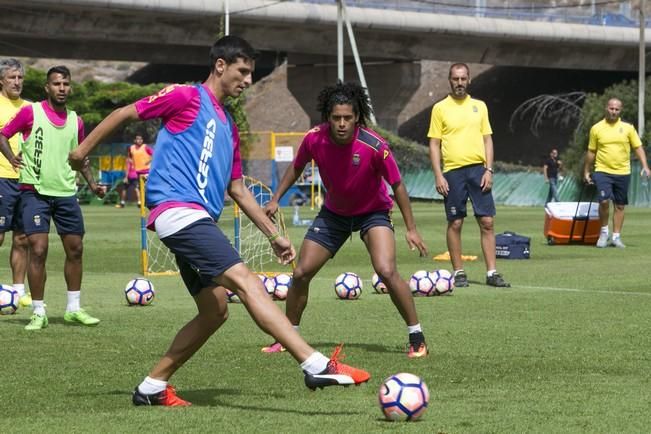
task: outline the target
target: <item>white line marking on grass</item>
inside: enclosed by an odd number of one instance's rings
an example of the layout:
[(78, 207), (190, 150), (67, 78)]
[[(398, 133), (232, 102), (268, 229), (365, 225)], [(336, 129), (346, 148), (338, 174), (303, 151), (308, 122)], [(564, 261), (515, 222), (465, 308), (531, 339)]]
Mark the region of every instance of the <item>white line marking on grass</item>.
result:
[(627, 291), (621, 291), (595, 290), (587, 289), (567, 288), (551, 287), (535, 286), (531, 286), (517, 285), (515, 289), (519, 288), (530, 289), (537, 289), (550, 291), (573, 292), (595, 293), (599, 294), (620, 295), (632, 295), (651, 296), (651, 293), (647, 292)]

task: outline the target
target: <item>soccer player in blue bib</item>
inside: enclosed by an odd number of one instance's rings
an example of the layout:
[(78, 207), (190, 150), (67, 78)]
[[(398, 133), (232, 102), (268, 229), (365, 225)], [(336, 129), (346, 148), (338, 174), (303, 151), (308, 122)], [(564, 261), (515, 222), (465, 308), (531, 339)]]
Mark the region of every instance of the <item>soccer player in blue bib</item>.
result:
[(291, 326), (287, 319), (265, 291), (259, 278), (249, 270), (216, 223), (223, 209), (225, 191), (268, 238), (275, 253), (286, 264), (297, 256), (291, 243), (280, 235), (272, 222), (243, 183), (239, 150), (239, 135), (233, 121), (221, 103), (228, 96), (238, 97), (251, 83), (255, 52), (245, 40), (235, 36), (226, 36), (217, 41), (210, 51), (210, 75), (201, 86), (172, 85), (151, 96), (116, 110), (103, 121), (70, 156), (71, 165), (78, 167), (88, 153), (124, 121), (161, 118), (163, 124), (159, 132), (146, 189), (146, 204), (151, 211), (148, 226), (175, 255), (184, 283), (197, 304), (198, 314), (179, 331), (167, 352), (133, 393), (132, 401), (136, 405), (186, 406), (191, 404), (178, 396), (168, 380), (207, 340), (227, 319), (226, 296), (222, 286), (232, 289), (240, 298), (259, 327), (282, 343), (299, 363), (305, 374), (305, 385), (310, 388), (364, 383), (370, 378), (369, 373), (338, 362), (339, 347), (330, 359), (310, 347)]

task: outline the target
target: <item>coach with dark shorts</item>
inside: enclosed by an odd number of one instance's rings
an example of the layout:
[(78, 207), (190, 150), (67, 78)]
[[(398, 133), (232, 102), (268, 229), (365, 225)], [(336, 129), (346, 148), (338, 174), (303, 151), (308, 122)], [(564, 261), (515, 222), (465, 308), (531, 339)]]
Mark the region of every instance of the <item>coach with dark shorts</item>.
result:
[[(622, 102), (616, 98), (611, 98), (607, 101), (604, 119), (593, 125), (589, 134), (589, 142), (584, 167), (584, 182), (596, 184), (599, 203), (599, 215), (601, 227), (600, 235), (596, 245), (599, 249), (611, 246), (622, 248), (626, 247), (620, 238), (624, 220), (624, 209), (628, 202), (628, 190), (631, 172), (630, 161), (631, 148), (642, 165), (641, 176), (649, 177), (651, 173), (647, 164), (646, 155), (639, 137), (633, 126), (621, 120)], [(609, 239), (609, 203), (612, 199), (614, 207), (612, 239)], [(589, 174), (594, 165), (594, 175)]]
[(461, 232), (464, 220), (467, 214), (466, 206), (469, 198), (472, 203), (475, 217), (479, 225), (481, 238), (481, 245), (487, 270), (486, 285), (505, 288), (510, 286), (496, 270), (495, 238), (493, 226), (495, 207), (491, 191), (493, 180), (493, 152), (492, 131), (489, 121), (487, 108), (484, 102), (470, 97), (467, 93), (467, 87), (470, 83), (469, 67), (461, 62), (450, 66), (449, 74), (450, 94), (444, 99), (435, 104), (432, 111), (429, 133), (430, 143), (430, 155), (436, 182), (436, 189), (444, 198), (446, 216), (448, 221), (447, 232), (447, 243), (457, 287), (469, 287), (467, 275), (463, 267), (462, 255)]

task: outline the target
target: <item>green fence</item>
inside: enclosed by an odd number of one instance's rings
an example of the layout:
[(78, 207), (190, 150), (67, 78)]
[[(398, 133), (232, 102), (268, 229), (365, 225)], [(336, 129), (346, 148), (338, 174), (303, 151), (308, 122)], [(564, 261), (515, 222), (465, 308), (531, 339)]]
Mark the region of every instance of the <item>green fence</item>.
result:
[[(547, 197), (549, 186), (544, 180), (542, 173), (533, 171), (529, 172), (498, 173), (494, 174), (493, 194), (496, 204), (520, 206), (543, 206)], [(403, 179), (410, 197), (415, 199), (430, 200), (443, 200), (442, 196), (436, 191), (433, 173), (431, 170), (423, 170), (403, 174)], [(631, 181), (629, 191), (629, 205), (640, 207), (651, 207), (651, 186), (649, 181), (639, 176), (641, 168), (639, 162), (633, 160)], [(578, 201), (583, 185), (576, 177), (570, 175), (565, 177), (558, 185), (559, 200), (564, 201)], [(587, 201), (587, 196), (582, 199)]]

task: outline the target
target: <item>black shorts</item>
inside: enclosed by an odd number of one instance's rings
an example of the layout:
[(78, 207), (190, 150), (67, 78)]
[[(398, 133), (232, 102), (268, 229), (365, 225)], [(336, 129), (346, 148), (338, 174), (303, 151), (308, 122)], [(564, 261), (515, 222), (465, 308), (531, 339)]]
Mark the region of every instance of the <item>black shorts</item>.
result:
[(175, 256), (183, 280), (188, 290), (192, 296), (197, 295), (203, 287), (215, 286), (214, 279), (236, 264), (242, 262), (238, 253), (227, 238), (211, 218), (204, 218), (192, 223), (179, 231), (161, 240)]
[(131, 187), (132, 186), (135, 188), (139, 188), (139, 178), (127, 178), (127, 182), (123, 182), (124, 187), (127, 188)]
[(12, 231), (23, 232), (23, 227), (20, 209), (20, 192), (17, 179), (0, 178), (0, 233), (4, 233), (8, 231)]
[(475, 217), (495, 216), (495, 207), (491, 190), (483, 192), (481, 186), (481, 180), (486, 170), (483, 165), (477, 164), (463, 167), (451, 170), (443, 174), (448, 183), (449, 187), (448, 195), (444, 198), (444, 202), (446, 215), (448, 221), (452, 221), (465, 218), (467, 214), (467, 202), (470, 197), (472, 204)]
[(592, 177), (597, 189), (599, 201), (604, 201), (612, 199), (614, 204), (621, 205), (628, 205), (628, 190), (630, 182), (630, 175), (617, 175), (600, 172), (595, 172)]
[(306, 233), (305, 238), (316, 242), (330, 251), (333, 258), (348, 237), (354, 232), (359, 231), (361, 240), (371, 227), (381, 226), (388, 227), (393, 230), (393, 225), (389, 211), (379, 211), (357, 216), (341, 216), (329, 210), (323, 206), (314, 220), (311, 226)]
[(54, 220), (59, 235), (67, 235), (71, 234), (84, 236), (85, 231), (82, 212), (76, 196), (58, 197), (41, 195), (35, 191), (27, 190), (22, 190), (21, 195), (20, 206), (25, 235), (29, 235), (37, 233), (49, 233), (50, 229), (50, 219)]

